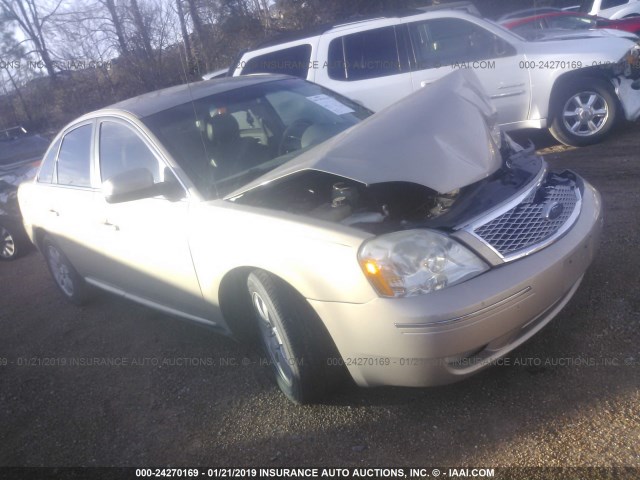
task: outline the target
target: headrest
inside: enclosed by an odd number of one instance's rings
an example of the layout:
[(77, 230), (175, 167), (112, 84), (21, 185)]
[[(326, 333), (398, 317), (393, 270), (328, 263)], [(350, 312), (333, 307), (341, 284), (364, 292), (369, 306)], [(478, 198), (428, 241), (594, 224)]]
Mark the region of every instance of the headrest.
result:
[(218, 114), (207, 121), (207, 136), (209, 140), (215, 143), (227, 143), (240, 137), (239, 125), (236, 119), (230, 114), (226, 113)]

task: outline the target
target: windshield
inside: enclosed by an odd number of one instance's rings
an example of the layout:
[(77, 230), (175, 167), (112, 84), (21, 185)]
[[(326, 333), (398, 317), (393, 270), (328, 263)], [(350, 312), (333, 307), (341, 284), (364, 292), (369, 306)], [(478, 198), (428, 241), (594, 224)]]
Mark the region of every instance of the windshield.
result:
[(143, 119), (144, 123), (152, 130), (206, 199), (221, 197), (295, 157), (306, 150), (350, 127), (372, 114), (369, 110), (335, 93), (297, 78), (263, 83), (207, 97), (160, 112)]

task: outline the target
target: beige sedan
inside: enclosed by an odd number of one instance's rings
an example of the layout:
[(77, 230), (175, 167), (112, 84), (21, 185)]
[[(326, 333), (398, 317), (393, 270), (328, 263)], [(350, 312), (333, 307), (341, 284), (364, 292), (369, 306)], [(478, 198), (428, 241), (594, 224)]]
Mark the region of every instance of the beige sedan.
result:
[(375, 115), (349, 100), (319, 86), (292, 77), (263, 75), (207, 81), (153, 92), (83, 116), (65, 127), (52, 142), (35, 181), (20, 187), (19, 198), (27, 232), (43, 254), (61, 294), (77, 304), (85, 302), (95, 287), (262, 345), (279, 387), (292, 401), (313, 402), (349, 377), (360, 386), (394, 385), (427, 386), (453, 382), (479, 371), (527, 340), (551, 320), (573, 296), (596, 250), (602, 223), (600, 196), (588, 183), (570, 171), (551, 172), (541, 158), (517, 145), (495, 127), (496, 113), (472, 74), (459, 71)]

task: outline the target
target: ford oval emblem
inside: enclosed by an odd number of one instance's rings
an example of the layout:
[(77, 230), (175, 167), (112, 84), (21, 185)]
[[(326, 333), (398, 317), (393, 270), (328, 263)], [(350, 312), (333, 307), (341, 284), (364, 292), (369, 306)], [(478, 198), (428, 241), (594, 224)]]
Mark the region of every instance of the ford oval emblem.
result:
[(563, 212), (564, 208), (563, 204), (556, 202), (551, 202), (545, 206), (543, 212), (543, 216), (547, 221), (551, 221), (555, 220), (560, 217)]

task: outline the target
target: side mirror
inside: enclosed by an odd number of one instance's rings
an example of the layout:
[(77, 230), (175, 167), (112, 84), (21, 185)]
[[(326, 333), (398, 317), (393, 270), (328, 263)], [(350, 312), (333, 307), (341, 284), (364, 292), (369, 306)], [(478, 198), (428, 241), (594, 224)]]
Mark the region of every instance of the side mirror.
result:
[(163, 195), (172, 201), (176, 201), (184, 196), (184, 191), (178, 182), (169, 180), (165, 182), (154, 183), (153, 175), (145, 167), (123, 172), (105, 181), (102, 186), (102, 191), (107, 203), (120, 203)]

